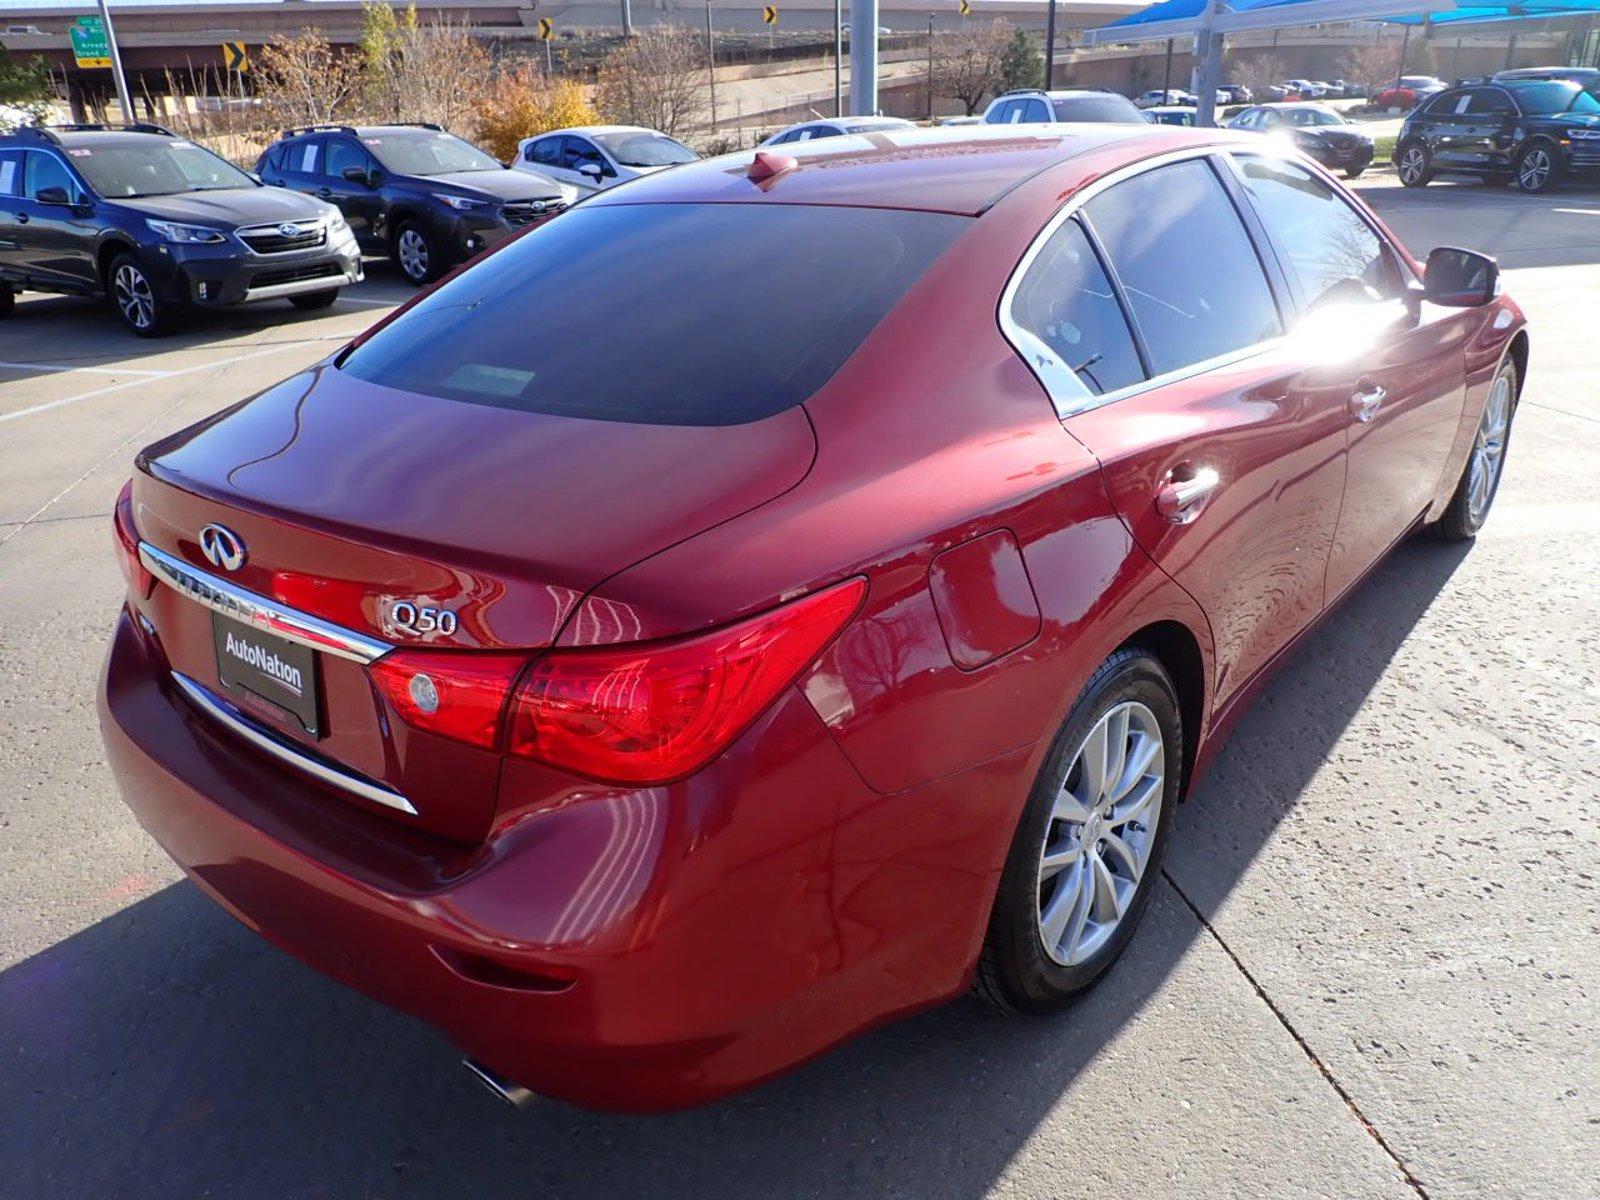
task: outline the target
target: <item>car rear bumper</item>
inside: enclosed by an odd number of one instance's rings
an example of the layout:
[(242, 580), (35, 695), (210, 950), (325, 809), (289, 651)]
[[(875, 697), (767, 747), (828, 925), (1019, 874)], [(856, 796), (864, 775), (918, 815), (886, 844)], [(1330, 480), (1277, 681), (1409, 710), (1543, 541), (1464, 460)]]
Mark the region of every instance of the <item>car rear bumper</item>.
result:
[(535, 764), (509, 764), (502, 791), (543, 791), (551, 803), (529, 808), (479, 846), (465, 846), (395, 826), (254, 751), (185, 701), (170, 679), (159, 644), (123, 610), (101, 680), (101, 722), (108, 758), (125, 800), (143, 825), (204, 892), (261, 935), (325, 974), (438, 1027), (469, 1055), (535, 1090), (601, 1109), (648, 1111), (706, 1102), (787, 1069), (874, 1023), (948, 998), (968, 985), (1012, 825), (996, 816), (997, 795), (1014, 818), (1033, 768), (1030, 749), (903, 795), (886, 798), (865, 788), (803, 698), (792, 691), (714, 765), (682, 784), (627, 792), (569, 780), (558, 790)]

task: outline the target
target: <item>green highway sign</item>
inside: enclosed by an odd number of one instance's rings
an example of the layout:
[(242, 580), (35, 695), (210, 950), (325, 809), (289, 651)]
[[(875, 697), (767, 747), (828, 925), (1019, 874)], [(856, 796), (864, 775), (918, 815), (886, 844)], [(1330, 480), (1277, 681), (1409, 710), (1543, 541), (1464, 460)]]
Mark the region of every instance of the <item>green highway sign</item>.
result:
[(81, 16), (69, 28), (70, 37), (77, 66), (81, 68), (104, 68), (112, 66), (108, 41), (101, 16)]

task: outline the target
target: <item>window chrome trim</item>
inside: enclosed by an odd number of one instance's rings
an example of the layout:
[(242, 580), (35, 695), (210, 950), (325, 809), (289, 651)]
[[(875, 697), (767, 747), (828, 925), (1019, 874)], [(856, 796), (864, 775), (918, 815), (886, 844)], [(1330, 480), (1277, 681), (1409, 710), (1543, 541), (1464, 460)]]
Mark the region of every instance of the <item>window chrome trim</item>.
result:
[[(1002, 333), (1044, 388), (1061, 420), (1084, 413), (1125, 398), (1273, 350), (1285, 343), (1285, 334), (1154, 376), (1118, 390), (1097, 395), (1088, 391), (1069, 366), (1030, 331), (1013, 318), (1012, 308), (1025, 276), (1054, 234), (1092, 199), (1117, 184), (1160, 167), (1193, 159), (1210, 160), (1237, 148), (1236, 143), (1214, 143), (1160, 154), (1117, 169), (1076, 192), (1040, 231), (1012, 271), (999, 301), (998, 319)], [(1051, 379), (1068, 382), (1065, 394), (1052, 386)], [(1241, 231), (1254, 243), (1249, 226), (1239, 217)]]
[(141, 540), (138, 551), (141, 562), (155, 577), (181, 594), (221, 614), (306, 647), (363, 664), (374, 662), (394, 648), (391, 644), (332, 623), (248, 591), (207, 572), (199, 570)]
[(201, 712), (272, 757), (324, 783), (380, 805), (414, 816), (420, 814), (406, 797), (397, 791), (335, 766), (323, 759), (297, 747), (292, 742), (255, 722), (230, 703), (181, 673), (174, 671), (172, 677), (182, 693)]

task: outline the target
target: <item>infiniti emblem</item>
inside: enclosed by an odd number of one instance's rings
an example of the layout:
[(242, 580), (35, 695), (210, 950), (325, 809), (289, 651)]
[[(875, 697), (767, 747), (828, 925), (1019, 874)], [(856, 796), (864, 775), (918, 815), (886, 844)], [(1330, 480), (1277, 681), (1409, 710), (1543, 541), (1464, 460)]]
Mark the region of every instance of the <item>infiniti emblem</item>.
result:
[(208, 524), (200, 530), (200, 545), (205, 558), (214, 565), (231, 572), (239, 569), (246, 560), (246, 548), (241, 538), (228, 528), (217, 524)]
[(299, 226), (293, 223), (282, 223), (278, 228), (278, 232), (283, 236), (287, 238), (297, 236), (300, 232)]

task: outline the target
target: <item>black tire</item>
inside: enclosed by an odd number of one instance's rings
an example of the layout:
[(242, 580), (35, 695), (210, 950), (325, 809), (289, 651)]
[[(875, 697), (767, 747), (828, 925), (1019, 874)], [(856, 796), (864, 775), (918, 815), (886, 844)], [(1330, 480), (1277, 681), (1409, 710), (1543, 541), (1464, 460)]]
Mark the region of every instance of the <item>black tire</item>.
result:
[(404, 278), (414, 286), (421, 287), (431, 283), (443, 273), (445, 256), (420, 222), (408, 219), (400, 223), (395, 229), (392, 254)]
[(1365, 167), (1346, 169), (1344, 172), (1344, 178), (1348, 180), (1354, 180), (1360, 177), (1364, 173)]
[[(1514, 362), (1507, 358), (1491, 385), (1483, 416), (1457, 486), (1444, 513), (1426, 529), (1436, 539), (1448, 542), (1457, 542), (1473, 539), (1486, 522), (1501, 481), (1518, 399), (1518, 371)], [(1508, 389), (1507, 408), (1500, 446), (1486, 498), (1475, 508), (1472, 502), (1474, 464), (1478, 456), (1480, 439), (1484, 432), (1483, 424), (1494, 400), (1495, 388), (1501, 385), (1503, 380)]]
[(1434, 178), (1430, 157), (1426, 148), (1419, 142), (1413, 141), (1397, 146), (1394, 156), (1394, 164), (1401, 183), (1407, 187), (1424, 187)]
[(340, 291), (336, 288), (331, 290), (295, 295), (288, 297), (291, 304), (297, 309), (304, 311), (311, 311), (329, 308), (337, 299)]
[(123, 252), (114, 257), (107, 270), (106, 291), (115, 313), (129, 331), (140, 337), (160, 337), (170, 332), (177, 304), (160, 296), (141, 262), (131, 253)]
[(15, 306), (16, 292), (11, 284), (0, 284), (0, 320), (13, 315)]
[[(1133, 934), (1159, 873), (1178, 793), (1183, 760), (1183, 732), (1175, 688), (1159, 661), (1141, 649), (1129, 648), (1108, 657), (1088, 681), (1057, 736), (1019, 822), (996, 895), (974, 985), (975, 992), (1003, 1011), (1043, 1015), (1061, 1010), (1098, 980), (1118, 957)], [(1041, 860), (1047, 841), (1065, 827), (1052, 816), (1057, 797), (1073, 778), (1078, 754), (1103, 717), (1130, 700), (1153, 716), (1162, 738), (1163, 776), (1158, 795), (1151, 802), (1160, 806), (1143, 871), (1132, 894), (1105, 940), (1082, 960), (1067, 966), (1046, 952), (1040, 922), (1045, 885), (1040, 882)], [(1053, 886), (1065, 886), (1071, 868), (1063, 869)]]
[(1513, 174), (1513, 185), (1523, 192), (1530, 194), (1541, 194), (1552, 190), (1559, 184), (1563, 173), (1558, 151), (1546, 142), (1535, 142), (1521, 149), (1515, 160)]

